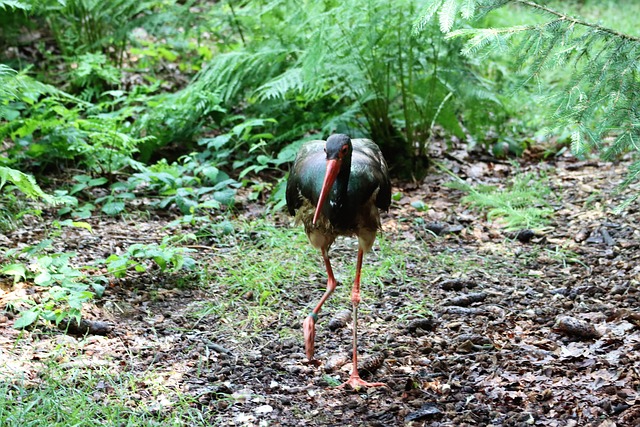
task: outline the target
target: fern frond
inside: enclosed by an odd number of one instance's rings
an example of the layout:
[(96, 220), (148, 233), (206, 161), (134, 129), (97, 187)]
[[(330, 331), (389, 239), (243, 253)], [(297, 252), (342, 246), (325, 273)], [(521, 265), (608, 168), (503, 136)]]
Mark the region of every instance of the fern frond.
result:
[(290, 53), (287, 49), (267, 47), (254, 52), (243, 50), (231, 52), (217, 56), (194, 79), (194, 84), (200, 87), (219, 91), (224, 102), (228, 101), (238, 95), (241, 91), (251, 87), (257, 87), (256, 82), (261, 82), (274, 77), (282, 68), (282, 64), (286, 63), (286, 58)]
[(0, 8), (6, 11), (9, 7), (10, 8), (14, 10), (19, 10), (28, 11), (32, 9), (32, 6), (26, 3), (16, 0), (0, 0)]
[(55, 198), (45, 193), (38, 185), (32, 176), (11, 168), (0, 166), (0, 189), (2, 189), (7, 181), (12, 183), (19, 190), (24, 193), (27, 197), (35, 199), (41, 199), (49, 203), (55, 202)]
[(262, 101), (283, 98), (289, 93), (298, 91), (302, 91), (304, 86), (302, 78), (302, 68), (290, 68), (275, 78), (258, 87), (256, 91), (258, 98)]

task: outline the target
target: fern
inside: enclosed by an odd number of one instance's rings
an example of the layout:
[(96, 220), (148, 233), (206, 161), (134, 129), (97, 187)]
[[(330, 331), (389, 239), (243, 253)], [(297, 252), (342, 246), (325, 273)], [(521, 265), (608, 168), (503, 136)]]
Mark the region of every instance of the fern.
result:
[(94, 173), (112, 172), (126, 166), (134, 166), (131, 155), (137, 151), (139, 145), (149, 141), (152, 137), (137, 137), (123, 131), (122, 123), (127, 120), (126, 111), (121, 114), (104, 114), (99, 106), (89, 103), (27, 76), (26, 72), (16, 73), (8, 67), (0, 67), (0, 118), (8, 121), (0, 123), (0, 137), (9, 137), (16, 141), (20, 139), (32, 141), (28, 144), (15, 144), (6, 151), (14, 164), (28, 157), (34, 164), (42, 167), (74, 159), (82, 166), (86, 166)]
[(13, 10), (18, 10), (27, 11), (31, 9), (31, 5), (28, 4), (20, 1), (14, 0), (0, 0), (0, 8), (4, 10), (6, 10), (9, 8)]
[(303, 70), (300, 68), (292, 68), (287, 70), (280, 75), (257, 88), (256, 93), (261, 101), (285, 98), (289, 93), (302, 92), (304, 89), (304, 84), (302, 76)]
[[(318, 2), (304, 2), (304, 8), (295, 0), (279, 0), (261, 8), (251, 4), (234, 9), (242, 32), (242, 47), (236, 51), (219, 54), (198, 75), (192, 85), (195, 90), (214, 88), (220, 92), (222, 105), (231, 108), (246, 99), (248, 110), (278, 119), (276, 142), (290, 142), (289, 138), (299, 139), (310, 130), (321, 129), (325, 132), (339, 131), (375, 138), (397, 171), (408, 174), (415, 168), (420, 173), (417, 157), (427, 156), (430, 133), (439, 125), (459, 136), (463, 135), (461, 117), (480, 123), (482, 112), (487, 119), (489, 109), (482, 106), (498, 102), (496, 97), (490, 95), (489, 82), (480, 80), (473, 70), (472, 61), (460, 55), (458, 42), (446, 43), (443, 36), (436, 30), (415, 37), (405, 23), (415, 17), (419, 1), (407, 0), (392, 3), (382, 0), (350, 0), (337, 4)], [(472, 5), (468, 4), (464, 10), (469, 11)], [(477, 130), (472, 124), (466, 127)]]
[[(507, 188), (502, 190), (492, 186), (480, 186), (474, 187), (456, 177), (457, 179), (447, 184), (448, 187), (458, 189), (468, 193), (461, 201), (485, 213), (489, 221), (499, 219), (508, 231), (512, 231), (527, 228), (539, 229), (545, 226), (553, 214), (553, 210), (547, 201), (551, 194), (551, 190), (548, 185), (546, 177), (532, 174), (519, 173), (512, 178)], [(451, 172), (447, 171), (450, 175), (454, 176)]]
[(237, 99), (241, 95), (246, 95), (246, 90), (258, 87), (257, 83), (278, 75), (289, 54), (289, 50), (277, 47), (273, 48), (268, 46), (254, 52), (245, 50), (241, 50), (219, 55), (197, 76), (193, 84), (202, 89), (209, 89), (214, 88), (220, 93), (222, 100), (226, 102)]
[(4, 187), (7, 182), (11, 182), (14, 186), (28, 197), (35, 199), (41, 199), (51, 204), (55, 199), (51, 196), (45, 193), (38, 185), (32, 176), (11, 168), (0, 166), (0, 190)]

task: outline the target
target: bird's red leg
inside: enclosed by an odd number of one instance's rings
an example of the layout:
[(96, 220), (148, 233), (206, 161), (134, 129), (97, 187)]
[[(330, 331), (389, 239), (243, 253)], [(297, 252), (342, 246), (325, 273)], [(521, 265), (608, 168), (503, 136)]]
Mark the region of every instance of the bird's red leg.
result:
[(326, 248), (323, 247), (321, 250), (327, 273), (328, 279), (326, 291), (316, 306), (303, 323), (303, 329), (305, 345), (306, 357), (311, 361), (314, 355), (315, 328), (315, 324), (318, 318), (318, 315), (324, 303), (334, 291), (337, 285), (337, 282), (334, 276)]
[(357, 390), (363, 387), (372, 387), (387, 386), (383, 383), (370, 383), (365, 381), (360, 378), (358, 370), (357, 345), (357, 309), (360, 302), (360, 280), (361, 270), (364, 252), (362, 248), (359, 248), (357, 259), (356, 272), (351, 298), (353, 309), (353, 357), (352, 355), (353, 365), (352, 372), (349, 379), (346, 382), (339, 386), (341, 388), (349, 385), (352, 389)]

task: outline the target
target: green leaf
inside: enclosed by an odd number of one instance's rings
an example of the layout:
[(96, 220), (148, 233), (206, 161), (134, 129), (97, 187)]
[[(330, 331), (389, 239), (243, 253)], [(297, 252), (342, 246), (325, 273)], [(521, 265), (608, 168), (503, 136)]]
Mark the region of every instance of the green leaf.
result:
[(223, 205), (229, 206), (233, 204), (235, 199), (235, 190), (231, 189), (226, 189), (228, 190), (217, 191), (213, 193), (213, 198), (217, 201)]
[(102, 207), (101, 211), (107, 215), (111, 216), (115, 216), (122, 212), (123, 211), (125, 207), (125, 203), (123, 202), (119, 202), (113, 201), (108, 203), (107, 203)]
[(52, 280), (53, 279), (51, 275), (48, 271), (44, 271), (36, 276), (34, 279), (34, 283), (37, 285), (42, 286), (46, 286), (50, 284)]
[(71, 195), (75, 194), (85, 189), (88, 186), (84, 183), (78, 183), (73, 186), (69, 192), (70, 196)]
[(4, 186), (7, 181), (11, 182), (22, 192), (28, 197), (36, 199), (39, 198), (48, 203), (55, 203), (55, 198), (45, 193), (37, 184), (34, 178), (30, 175), (25, 174), (17, 170), (6, 167), (0, 166), (0, 189)]
[(217, 200), (213, 199), (209, 199), (198, 205), (199, 208), (208, 209), (213, 209), (215, 210), (220, 209), (221, 205)]
[(72, 218), (82, 219), (86, 219), (91, 218), (92, 214), (91, 210), (87, 209), (83, 209), (75, 211), (74, 210), (71, 214)]
[(91, 285), (93, 289), (96, 296), (96, 297), (100, 298), (103, 296), (106, 289), (107, 288), (103, 285), (99, 283), (95, 282), (94, 281)]
[(60, 224), (62, 226), (69, 226), (86, 229), (91, 232), (93, 232), (92, 227), (89, 223), (82, 221), (75, 221), (68, 219), (67, 220), (61, 221)]
[(427, 205), (422, 201), (418, 200), (411, 203), (412, 208), (413, 207), (419, 211), (424, 211), (428, 210), (428, 205)]
[(128, 192), (123, 192), (125, 193), (120, 193), (116, 195), (117, 198), (123, 200), (134, 200), (136, 197), (134, 193)]
[(167, 267), (167, 265), (166, 261), (163, 257), (159, 256), (155, 257), (154, 256), (154, 260), (159, 267), (161, 271), (165, 271)]
[(123, 278), (126, 274), (126, 270), (129, 264), (129, 260), (124, 257), (119, 257), (115, 254), (107, 258), (107, 270), (117, 278)]
[(39, 313), (34, 310), (28, 310), (22, 312), (20, 316), (14, 323), (14, 329), (22, 329), (29, 326), (35, 322), (36, 322), (39, 317)]
[(10, 275), (14, 276), (14, 283), (21, 279), (24, 279), (26, 276), (26, 267), (22, 264), (10, 264), (3, 267), (0, 271), (1, 274)]
[(107, 178), (102, 177), (98, 178), (92, 179), (88, 181), (88, 185), (92, 187), (95, 186), (99, 186), (104, 184), (108, 182)]

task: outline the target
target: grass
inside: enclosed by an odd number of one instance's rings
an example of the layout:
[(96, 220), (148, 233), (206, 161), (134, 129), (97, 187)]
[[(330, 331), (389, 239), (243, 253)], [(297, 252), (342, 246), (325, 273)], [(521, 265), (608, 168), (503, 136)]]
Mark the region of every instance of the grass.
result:
[(297, 229), (276, 227), (263, 220), (236, 224), (236, 231), (227, 249), (218, 253), (209, 269), (209, 288), (215, 297), (201, 304), (191, 315), (199, 319), (214, 315), (227, 320), (249, 332), (259, 330), (270, 323), (276, 318), (288, 317), (289, 313), (281, 313), (279, 301), (290, 292), (295, 292), (296, 283), (314, 274), (321, 260), (318, 254), (310, 247), (301, 231)]
[[(311, 310), (326, 289), (326, 274), (320, 253), (309, 244), (302, 227), (278, 227), (263, 220), (259, 220), (249, 223), (237, 224), (237, 230), (232, 243), (224, 253), (217, 255), (209, 270), (209, 288), (214, 297), (200, 304), (190, 315), (199, 321), (214, 315), (250, 336), (275, 321), (281, 324), (287, 324), (301, 318)], [(362, 309), (366, 312), (368, 304), (377, 300), (376, 295), (386, 291), (392, 278), (396, 284), (404, 285), (420, 280), (411, 275), (407, 263), (409, 258), (414, 257), (406, 247), (386, 238), (381, 233), (373, 250), (365, 256), (362, 273)], [(326, 303), (322, 311), (329, 312), (350, 308), (350, 294), (355, 271), (357, 240), (339, 238), (330, 252), (334, 273), (340, 283), (332, 297)], [(245, 254), (255, 254), (251, 258)]]
[(0, 384), (0, 424), (4, 427), (51, 426), (92, 426), (99, 425), (124, 427), (145, 426), (204, 426), (209, 425), (203, 417), (202, 411), (195, 409), (195, 399), (163, 384), (164, 380), (160, 374), (152, 371), (142, 374), (126, 373), (117, 373), (107, 368), (77, 367), (66, 367), (53, 359), (37, 365), (37, 380), (28, 380), (21, 378), (5, 378)]

